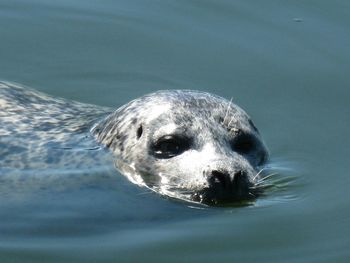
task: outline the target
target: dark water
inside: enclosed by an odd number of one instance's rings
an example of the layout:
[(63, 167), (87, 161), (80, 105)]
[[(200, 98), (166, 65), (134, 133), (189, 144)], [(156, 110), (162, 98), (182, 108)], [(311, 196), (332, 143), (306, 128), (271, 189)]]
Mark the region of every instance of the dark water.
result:
[[(53, 95), (106, 106), (118, 107), (133, 98), (158, 89), (197, 89), (211, 92), (234, 100), (252, 116), (264, 137), (274, 160), (289, 168), (299, 179), (285, 193), (262, 198), (253, 206), (233, 208), (193, 208), (187, 204), (165, 199), (134, 186), (116, 172), (112, 166), (91, 173), (90, 177), (80, 183), (66, 183), (61, 187), (46, 186), (38, 189), (1, 185), (0, 200), (0, 262), (229, 262), (349, 262), (350, 258), (349, 133), (350, 67), (350, 2), (345, 0), (275, 1), (207, 1), (168, 1), (124, 1), (89, 1), (0, 0), (0, 78), (25, 84)], [(75, 174), (62, 171), (53, 171), (68, 182)]]

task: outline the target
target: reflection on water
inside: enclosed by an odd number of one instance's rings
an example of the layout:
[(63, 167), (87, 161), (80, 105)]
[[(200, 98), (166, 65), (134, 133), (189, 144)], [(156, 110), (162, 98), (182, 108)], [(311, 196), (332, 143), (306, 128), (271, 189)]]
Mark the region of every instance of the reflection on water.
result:
[[(271, 152), (273, 163), (292, 170), (279, 169), (279, 176), (270, 176), (271, 187), (266, 195), (250, 206), (234, 207), (204, 207), (167, 199), (130, 183), (114, 169), (113, 162), (103, 162), (94, 169), (38, 169), (17, 171), (23, 179), (13, 180), (6, 167), (0, 167), (0, 262), (122, 262), (129, 261), (158, 262), (210, 262), (214, 261), (277, 262), (347, 262), (349, 237), (348, 187), (350, 183), (348, 173), (349, 95), (350, 36), (348, 32), (350, 4), (346, 0), (332, 1), (285, 2), (271, 1), (150, 1), (59, 1), (54, 3), (38, 0), (3, 0), (0, 4), (0, 23), (1, 43), (0, 78), (26, 84), (53, 95), (116, 108), (136, 97), (160, 89), (186, 88), (208, 91), (233, 100), (245, 109), (254, 119)], [(24, 179), (28, 174), (35, 178), (30, 184)], [(287, 161), (286, 166), (279, 158)]]

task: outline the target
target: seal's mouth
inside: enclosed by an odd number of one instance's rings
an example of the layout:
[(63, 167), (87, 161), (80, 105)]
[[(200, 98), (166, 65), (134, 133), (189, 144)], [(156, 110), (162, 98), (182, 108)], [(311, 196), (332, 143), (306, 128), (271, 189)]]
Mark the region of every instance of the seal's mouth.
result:
[(255, 184), (249, 180), (245, 173), (240, 171), (241, 172), (236, 173), (233, 179), (226, 175), (219, 172), (213, 172), (212, 175), (214, 175), (210, 178), (208, 187), (196, 192), (191, 195), (191, 201), (197, 202), (209, 205), (224, 205), (230, 203), (237, 203), (247, 201), (253, 201), (261, 194), (262, 190), (255, 186)]
[(261, 193), (262, 192), (251, 189), (244, 191), (224, 193), (214, 191), (208, 188), (206, 188), (199, 192), (194, 193), (191, 197), (192, 201), (212, 206), (218, 206), (230, 204), (239, 204), (243, 202), (248, 202), (253, 201), (257, 199)]

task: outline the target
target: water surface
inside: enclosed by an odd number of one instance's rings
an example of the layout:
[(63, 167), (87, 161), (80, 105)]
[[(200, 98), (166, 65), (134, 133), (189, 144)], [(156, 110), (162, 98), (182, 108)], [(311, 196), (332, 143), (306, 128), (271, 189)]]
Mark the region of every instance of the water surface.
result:
[(113, 164), (91, 173), (89, 177), (78, 183), (69, 179), (74, 177), (74, 172), (56, 171), (65, 182), (62, 187), (56, 187), (62, 180), (36, 188), (1, 182), (0, 201), (0, 262), (124, 262), (128, 261), (163, 262), (349, 262), (349, 238), (349, 156), (350, 42), (350, 2), (344, 0), (326, 1), (236, 1), (220, 0), (154, 1), (144, 0), (124, 1), (87, 1), (1, 0), (0, 5), (0, 78), (21, 83), (56, 96), (107, 106), (117, 107), (141, 95), (160, 89), (196, 89), (211, 92), (233, 100), (252, 116), (270, 149), (272, 160), (291, 169), (287, 172), (299, 177), (299, 183), (291, 186), (287, 192), (260, 199), (255, 205), (235, 208), (206, 208), (192, 207), (188, 204), (166, 199), (131, 184), (114, 169)]

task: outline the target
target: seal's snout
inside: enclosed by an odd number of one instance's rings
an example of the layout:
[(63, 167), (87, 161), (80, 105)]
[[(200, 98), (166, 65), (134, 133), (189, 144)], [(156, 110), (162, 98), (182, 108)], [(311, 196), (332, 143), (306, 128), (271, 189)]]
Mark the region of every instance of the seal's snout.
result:
[(232, 184), (236, 191), (238, 192), (242, 189), (244, 189), (248, 187), (249, 183), (248, 177), (246, 172), (242, 170), (239, 171), (234, 174), (234, 176), (232, 182)]
[(223, 191), (226, 194), (233, 194), (237, 195), (241, 193), (248, 186), (249, 182), (246, 171), (240, 170), (234, 173), (233, 176), (229, 173), (225, 171), (223, 171), (213, 170), (210, 175), (208, 179), (209, 187), (212, 191), (219, 192)]
[(231, 180), (230, 175), (229, 173), (216, 170), (213, 170), (208, 178), (209, 187), (218, 190), (229, 190), (229, 187), (230, 189), (232, 183)]
[(194, 195), (194, 201), (197, 201), (208, 204), (218, 204), (227, 202), (231, 202), (247, 200), (253, 197), (250, 192), (251, 182), (250, 182), (246, 171), (242, 170), (237, 171), (233, 174), (223, 170), (212, 170), (209, 174), (207, 178), (208, 186), (199, 192)]

